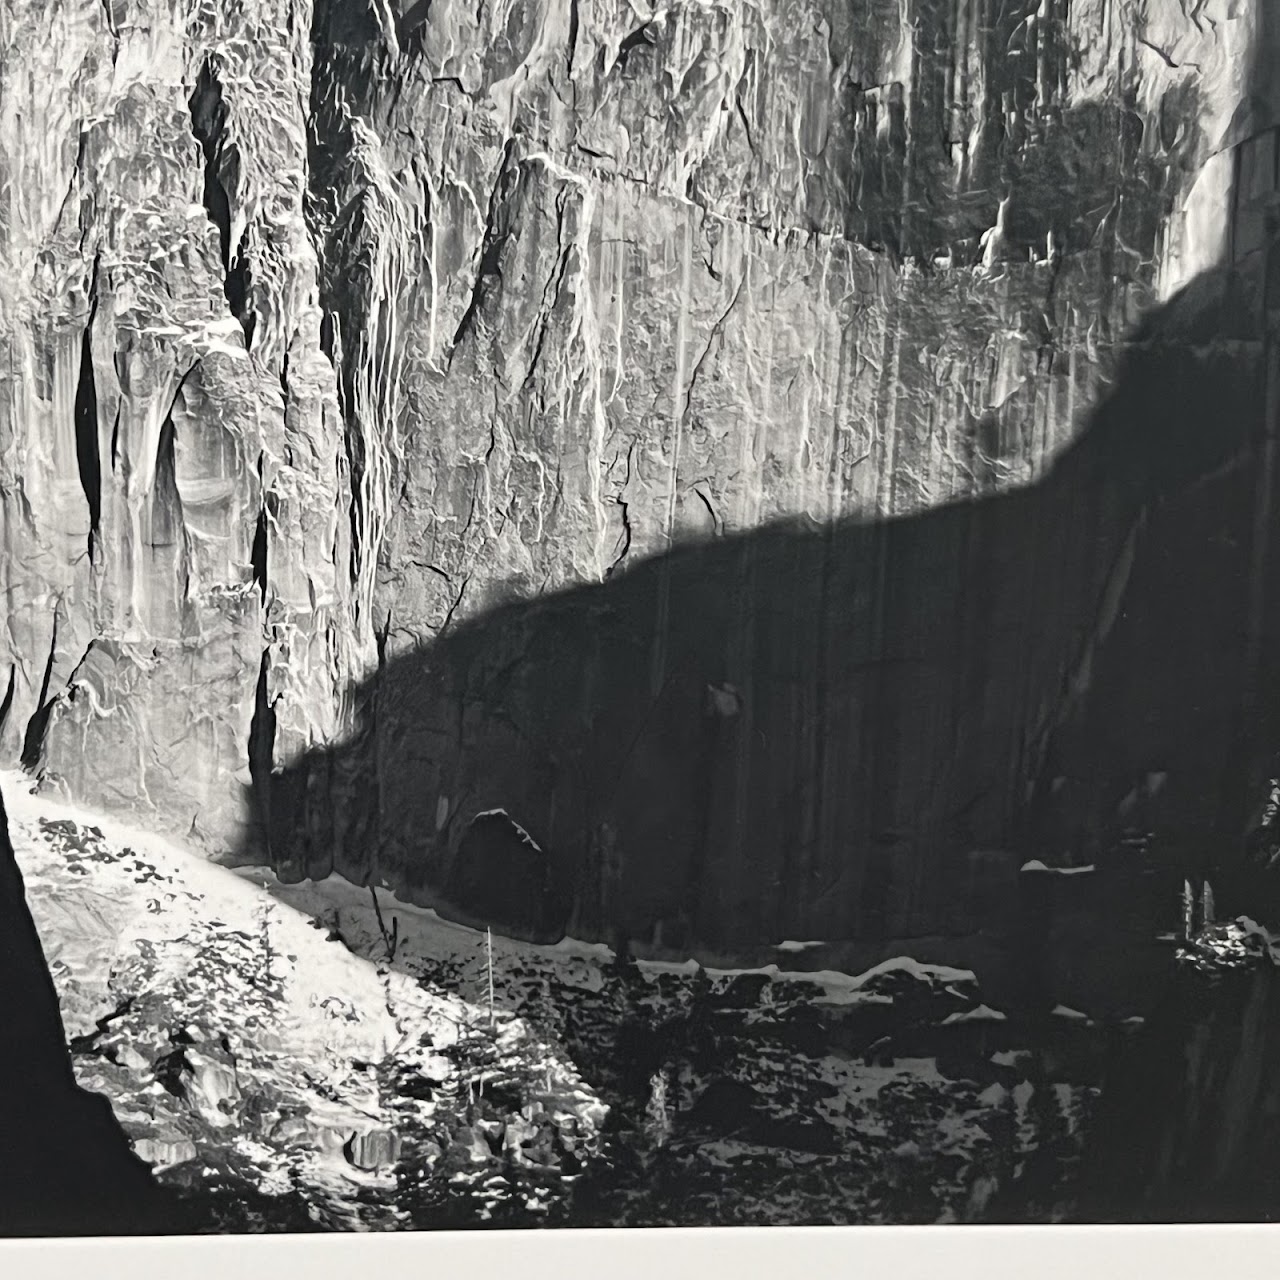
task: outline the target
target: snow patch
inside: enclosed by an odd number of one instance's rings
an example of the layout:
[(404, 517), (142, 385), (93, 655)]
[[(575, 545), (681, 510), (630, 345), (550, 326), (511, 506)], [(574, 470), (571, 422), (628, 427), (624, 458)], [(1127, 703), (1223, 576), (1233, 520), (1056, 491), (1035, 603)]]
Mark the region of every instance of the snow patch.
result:
[(541, 948), (555, 954), (594, 960), (604, 964), (611, 964), (617, 959), (614, 950), (605, 943), (592, 943), (566, 936), (556, 943)]
[[(892, 974), (904, 974), (923, 982), (951, 983), (976, 982), (974, 971), (920, 962), (908, 957), (896, 957), (884, 961), (857, 975), (831, 970), (805, 971), (785, 970), (774, 964), (751, 968), (708, 968), (704, 970), (709, 980), (723, 980), (746, 976), (763, 976), (775, 983), (807, 983), (823, 988), (823, 995), (815, 998), (817, 1004), (884, 1003), (887, 999), (882, 993), (864, 990), (873, 979)], [(680, 963), (641, 960), (637, 963), (643, 972), (668, 973), (692, 977), (698, 973), (701, 966), (693, 959)]]
[(942, 1025), (971, 1022), (986, 1021), (1002, 1022), (1007, 1020), (1007, 1015), (984, 1004), (981, 1004), (970, 1010), (952, 1013), (942, 1020)]
[(1030, 1056), (1029, 1050), (1001, 1050), (992, 1054), (989, 1059), (994, 1065), (1013, 1067), (1020, 1061)]
[[(788, 970), (776, 964), (737, 968), (704, 968), (696, 960), (672, 961), (640, 959), (635, 962), (643, 975), (655, 977), (665, 974), (690, 978), (701, 972), (713, 983), (751, 976), (766, 977), (773, 983), (796, 983), (821, 988), (813, 999), (822, 1004), (889, 1003), (892, 998), (867, 987), (877, 978), (897, 973), (931, 984), (977, 983), (973, 970), (926, 963), (904, 956), (890, 958), (855, 976), (836, 970)], [(484, 939), (484, 932), (443, 919), (434, 909), (403, 903), (389, 890), (377, 890), (384, 918), (399, 914), (399, 947), (405, 955), (419, 949), (424, 956), (470, 959)], [(617, 959), (610, 946), (567, 937), (553, 944), (531, 944), (493, 934), (495, 966), (539, 956), (555, 964), (560, 978), (595, 991), (602, 980), (597, 966)], [(368, 892), (335, 873), (322, 880), (282, 884), (268, 867), (241, 867), (232, 874), (269, 886), (274, 896), (314, 915), (336, 907), (344, 914), (342, 928), (345, 935), (348, 925), (345, 912), (372, 913)], [(784, 943), (776, 949), (823, 946), (823, 942)]]
[[(371, 893), (332, 876), (325, 885), (284, 886), (265, 868), (228, 869), (155, 835), (35, 793), (29, 777), (1, 772), (11, 835), (33, 913), (44, 937), (68, 1035), (91, 1033), (110, 1012), (111, 1067), (93, 1054), (74, 1059), (83, 1086), (108, 1095), (138, 1151), (162, 1170), (195, 1160), (208, 1169), (225, 1167), (269, 1197), (300, 1187), (327, 1225), (355, 1228), (368, 1210), (384, 1227), (401, 1211), (385, 1196), (376, 1208), (355, 1204), (352, 1185), (392, 1190), (400, 1133), (427, 1133), (435, 1123), (455, 1124), (461, 1091), (478, 1082), (461, 1046), (486, 1026), (494, 1058), (480, 1073), (519, 1071), (518, 1080), (535, 1080), (546, 1120), (584, 1145), (598, 1132), (606, 1110), (556, 1049), (504, 1009), (494, 1027), (478, 982), (466, 1001), (448, 969), (431, 985), (381, 959), (387, 940), (378, 927)], [(443, 939), (445, 952), (477, 955), (484, 936), (443, 921), (433, 911), (396, 904), (401, 932)], [(167, 1092), (154, 1072), (177, 1044), (182, 1050), (183, 1090)], [(592, 968), (574, 952), (584, 946), (568, 939), (557, 955), (564, 968)], [(402, 1078), (429, 1082), (424, 1091), (387, 1088)], [(488, 1171), (478, 1157), (464, 1181)]]
[(1088, 1015), (1078, 1010), (1058, 1003), (1052, 1010), (1052, 1015), (1071, 1020), (1089, 1022)]
[(542, 849), (526, 829), (512, 818), (510, 814), (503, 808), (495, 808), (479, 812), (471, 819), (471, 824), (485, 817), (500, 817), (505, 818), (519, 836), (523, 843), (531, 847), (535, 852), (542, 853)]

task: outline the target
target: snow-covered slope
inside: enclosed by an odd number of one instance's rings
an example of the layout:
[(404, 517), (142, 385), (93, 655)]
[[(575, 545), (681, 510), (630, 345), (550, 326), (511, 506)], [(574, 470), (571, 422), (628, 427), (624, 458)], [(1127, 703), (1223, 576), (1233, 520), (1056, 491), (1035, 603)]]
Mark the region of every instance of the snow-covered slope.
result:
[(498, 1007), (539, 1027), (568, 1053), (612, 1109), (606, 1157), (575, 1190), (567, 1221), (583, 1225), (772, 1224), (980, 1220), (1017, 1202), (1033, 1217), (1063, 1213), (1068, 1180), (1094, 1094), (1088, 1068), (1069, 1061), (1094, 1024), (1058, 1022), (1055, 1044), (1028, 1050), (1023, 1029), (983, 1002), (973, 972), (897, 956), (856, 975), (770, 965), (749, 969), (702, 968), (695, 962), (620, 961), (609, 947), (571, 939), (542, 946), (481, 933), (399, 900), (389, 890), (360, 888), (337, 876), (285, 885), (262, 868), (236, 873), (319, 920), (354, 950), (419, 978), (429, 988), (483, 1003), (491, 978)]
[(608, 947), (568, 939), (546, 947), (479, 932), (340, 877), (284, 885), (268, 869), (219, 867), (166, 842), (34, 796), (29, 779), (2, 775), (16, 852), (61, 1001), (80, 1083), (109, 1097), (137, 1150), (211, 1229), (390, 1228), (468, 1225), (873, 1222), (979, 1220), (1014, 1203), (1035, 1217), (1059, 1214), (1094, 1092), (1088, 1059), (1092, 1020), (1055, 1018), (1046, 1043), (1028, 1043), (1026, 1027), (985, 1002), (972, 972), (896, 957), (857, 975), (769, 966), (732, 970), (619, 958)]
[(263, 892), (263, 886), (154, 838), (82, 814), (32, 794), (29, 781), (9, 774), (3, 780), (14, 846), (59, 995), (81, 1085), (109, 1096), (138, 1153), (153, 1164), (162, 1180), (231, 1202), (233, 1218), (251, 1201), (267, 1219), (294, 1218), (292, 1225), (391, 1226), (408, 1223), (405, 1195), (434, 1193), (482, 1216), (513, 1193), (536, 1208), (564, 1188), (563, 1158), (589, 1155), (606, 1110), (563, 1058), (518, 1019), (474, 1005), (355, 954), (305, 914)]

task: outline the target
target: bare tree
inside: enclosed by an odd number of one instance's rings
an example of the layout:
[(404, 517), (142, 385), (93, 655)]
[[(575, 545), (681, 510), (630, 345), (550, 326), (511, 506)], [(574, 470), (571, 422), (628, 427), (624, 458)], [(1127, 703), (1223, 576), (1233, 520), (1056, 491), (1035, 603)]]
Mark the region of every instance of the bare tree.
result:
[(486, 927), (486, 945), (488, 988), (488, 1001), (490, 1030), (493, 1031), (495, 1027), (494, 1002), (494, 984), (492, 938), (491, 928)]
[(392, 916), (392, 923), (389, 931), (387, 927), (381, 909), (375, 887), (371, 881), (368, 885), (372, 900), (377, 923), (387, 954), (386, 959), (389, 964), (394, 962), (399, 940), (398, 933), (398, 917)]
[(267, 900), (258, 910), (261, 944), (263, 959), (263, 985), (268, 987), (272, 979), (271, 969), (273, 956), (270, 933), (270, 925), (274, 904)]

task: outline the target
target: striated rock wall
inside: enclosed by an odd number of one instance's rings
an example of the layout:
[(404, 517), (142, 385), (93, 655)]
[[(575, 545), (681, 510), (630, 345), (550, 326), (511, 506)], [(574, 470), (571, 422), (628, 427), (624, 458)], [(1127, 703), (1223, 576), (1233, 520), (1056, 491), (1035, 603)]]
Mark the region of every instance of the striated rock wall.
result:
[[(430, 898), (451, 880), (472, 818), (500, 807), (548, 859), (546, 924), (735, 947), (796, 930), (878, 938), (971, 931), (979, 913), (972, 858), (1034, 838), (1085, 853), (1120, 776), (1168, 774), (1159, 727), (1092, 780), (1058, 725), (1081, 715), (1077, 755), (1113, 731), (1062, 705), (1104, 705), (1144, 662), (1150, 631), (1100, 656), (1163, 498), (1230, 464), (1220, 507), (1248, 523), (1261, 368), (1257, 299), (1211, 272), (1263, 245), (1263, 212), (1234, 193), (1275, 189), (1262, 158), (1272, 118), (1251, 77), (1263, 6), (1243, 0), (950, 0), (412, 3), (408, 0), (5, 2), (1, 8), (0, 453), (9, 681), (0, 745), (88, 800), (130, 810), (216, 849), (236, 843), (293, 874), (378, 874)], [(1135, 702), (1176, 709), (1212, 638), (1197, 631)], [(1188, 727), (1185, 777), (1197, 785), (1218, 738)], [(1159, 355), (1130, 359), (1136, 338), (1156, 335)]]
[(360, 564), (381, 553), (374, 620), (390, 655), (433, 637), (450, 615), (600, 576), (684, 540), (748, 530), (783, 517), (896, 516), (1033, 480), (1082, 424), (1136, 319), (1216, 245), (1183, 233), (1191, 182), (1224, 135), (1242, 93), (1249, 12), (1193, 20), (1168, 4), (1123, 14), (1115, 5), (768, 4), (584, 5), (419, 6), (397, 17), (374, 6), (318, 6), (313, 106), (321, 140), (312, 187), (322, 195), (330, 307), (339, 320), (344, 411), (354, 428)]
[(281, 750), (321, 740), (338, 727), (334, 677), (355, 665), (359, 642), (349, 622), (345, 511), (348, 488), (332, 369), (321, 352), (318, 264), (303, 214), (308, 167), (305, 123), (310, 80), (309, 7), (290, 3), (6, 3), (0, 13), (0, 170), (3, 174), (0, 445), (6, 623), (1, 644), (9, 674), (0, 746), (61, 778), (69, 789), (219, 845), (240, 829), (255, 703), (279, 699), (274, 720)]

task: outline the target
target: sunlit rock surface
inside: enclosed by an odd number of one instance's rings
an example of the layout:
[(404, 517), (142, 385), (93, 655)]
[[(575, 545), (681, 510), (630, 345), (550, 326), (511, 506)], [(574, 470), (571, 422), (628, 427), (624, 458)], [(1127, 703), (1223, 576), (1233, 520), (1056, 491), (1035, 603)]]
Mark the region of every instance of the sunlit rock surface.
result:
[(272, 638), (289, 661), (274, 664), (271, 688), (295, 691), (276, 716), (283, 743), (333, 728), (333, 680), (353, 633), (345, 623), (344, 478), (332, 370), (319, 348), (318, 266), (302, 213), (307, 184), (308, 7), (251, 4), (7, 4), (0, 13), (2, 213), (0, 217), (3, 505), (9, 680), (3, 736), (9, 755), (46, 763), (72, 790), (198, 838), (234, 831), (241, 820), (248, 740), (263, 652)]
[[(1255, 690), (1260, 616), (1250, 574), (1262, 360), (1257, 317), (1273, 114), (1253, 80), (1263, 7), (1247, 3), (1017, 3), (563, 0), (524, 4), (4, 0), (0, 14), (0, 510), (9, 678), (0, 745), (76, 796), (293, 877), (374, 874), (429, 902), (450, 886), (474, 816), (502, 808), (551, 860), (538, 934), (627, 932), (657, 948), (748, 948), (795, 936), (881, 940), (975, 936), (1029, 852), (1089, 858), (1153, 796), (1185, 798), (1155, 818), (1202, 833), (1225, 804), (1207, 756), (1254, 750), (1232, 717)], [(1178, 631), (1163, 553), (1182, 532), (1216, 547), (1193, 628)], [(1202, 660), (1219, 627), (1245, 648), (1216, 674)], [(544, 615), (520, 607), (562, 589), (587, 590)], [(1113, 431), (1091, 446), (1098, 406), (1111, 397)], [(1143, 729), (1111, 750), (1117, 719)], [(1201, 450), (1215, 415), (1231, 425)], [(829, 543), (826, 529), (873, 530)]]

